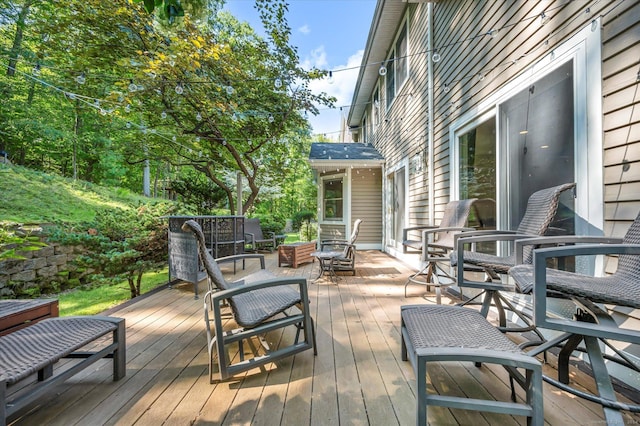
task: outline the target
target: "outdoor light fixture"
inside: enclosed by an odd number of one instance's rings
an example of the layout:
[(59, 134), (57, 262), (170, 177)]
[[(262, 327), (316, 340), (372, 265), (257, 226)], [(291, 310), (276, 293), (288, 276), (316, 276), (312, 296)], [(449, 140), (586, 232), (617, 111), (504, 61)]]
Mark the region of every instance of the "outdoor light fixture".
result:
[(184, 90), (184, 89), (181, 82), (180, 82), (176, 85), (175, 90), (176, 94), (180, 94), (179, 95), (183, 94)]
[(86, 82), (85, 73), (83, 72), (75, 78), (75, 81), (79, 84), (83, 85)]
[(439, 62), (441, 59), (441, 55), (439, 54), (437, 49), (435, 49), (433, 54), (432, 57), (432, 61), (435, 63)]
[(378, 71), (379, 75), (382, 76), (386, 75), (387, 71), (386, 67), (383, 65), (382, 64)]

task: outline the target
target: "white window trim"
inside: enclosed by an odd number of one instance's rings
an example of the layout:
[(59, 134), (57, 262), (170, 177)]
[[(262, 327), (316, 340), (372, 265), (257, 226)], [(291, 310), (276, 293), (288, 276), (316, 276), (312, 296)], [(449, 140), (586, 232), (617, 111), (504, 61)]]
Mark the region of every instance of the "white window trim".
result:
[[(383, 192), (385, 196), (383, 201), (384, 205), (385, 224), (393, 223), (392, 222), (391, 218), (387, 217), (389, 198), (393, 191), (389, 189), (390, 182), (389, 176), (395, 173), (403, 167), (405, 170), (404, 176), (405, 198), (404, 219), (405, 226), (408, 226), (409, 218), (409, 200), (410, 196), (409, 189), (409, 158), (405, 157), (392, 167), (388, 168), (384, 171), (384, 188), (387, 188)], [(402, 252), (396, 252), (396, 248), (391, 243), (395, 240), (392, 240), (388, 232), (388, 225), (385, 225), (384, 229), (385, 239), (385, 246), (391, 249), (391, 255), (398, 255)]]
[[(499, 105), (570, 60), (574, 60), (574, 113), (576, 118), (574, 132), (576, 142), (575, 153), (576, 171), (577, 193), (576, 214), (585, 219), (587, 225), (581, 226), (577, 223), (576, 234), (589, 235), (602, 234), (604, 226), (603, 207), (603, 176), (602, 93), (600, 20), (598, 19), (578, 32), (520, 75), (480, 102), (478, 106), (459, 118), (450, 126), (449, 137), (451, 165), (451, 196), (459, 199), (459, 161), (458, 136), (491, 117), (498, 117)], [(506, 224), (505, 212), (498, 210), (497, 215), (498, 227)], [(498, 206), (505, 205), (500, 194), (506, 193), (504, 188), (498, 188), (496, 201)], [(506, 166), (497, 161), (497, 174), (501, 177)], [(497, 122), (497, 140), (500, 140), (500, 126)], [(497, 159), (501, 158), (500, 147), (498, 143)], [(499, 178), (500, 185), (504, 185), (504, 179)], [(582, 117), (587, 117), (587, 122), (582, 121)]]
[[(347, 225), (350, 213), (349, 209), (350, 191), (350, 187), (347, 173), (339, 173), (323, 176), (320, 179), (320, 191), (318, 191), (318, 203), (319, 209), (318, 220), (320, 224), (335, 225)], [(343, 191), (343, 217), (339, 220), (329, 220), (325, 218), (324, 213), (324, 190), (325, 186), (324, 184), (326, 180), (336, 180), (338, 179), (342, 179)]]

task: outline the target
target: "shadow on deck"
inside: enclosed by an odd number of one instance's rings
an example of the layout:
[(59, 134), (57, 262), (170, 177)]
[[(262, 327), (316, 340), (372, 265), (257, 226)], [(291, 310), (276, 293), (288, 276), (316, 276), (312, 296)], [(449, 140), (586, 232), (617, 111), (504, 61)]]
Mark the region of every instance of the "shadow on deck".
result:
[[(51, 424), (186, 425), (190, 424), (315, 425), (361, 424), (402, 425), (415, 424), (415, 378), (410, 363), (400, 360), (400, 305), (435, 302), (435, 296), (416, 286), (409, 287), (409, 297), (404, 298), (404, 283), (410, 272), (406, 265), (379, 251), (358, 251), (356, 276), (340, 274), (336, 284), (324, 277), (317, 280), (318, 262), (301, 265), (296, 269), (277, 266), (277, 254), (267, 254), (267, 267), (281, 276), (305, 276), (309, 281), (310, 300), (317, 330), (318, 356), (308, 351), (266, 367), (264, 371), (254, 370), (226, 382), (208, 384), (207, 353), (202, 310), (203, 299), (194, 300), (192, 285), (187, 283), (164, 289), (118, 309), (112, 315), (126, 318), (127, 329), (127, 376), (118, 382), (111, 382), (111, 363), (103, 360), (66, 381), (14, 424)], [(502, 368), (484, 365), (478, 369), (472, 363), (441, 363), (431, 371), (428, 384), (440, 392), (508, 400), (510, 393), (508, 374)], [(544, 383), (545, 422), (550, 425), (603, 424), (602, 407), (567, 394)], [(429, 409), (430, 424), (524, 424), (524, 418), (435, 407)], [(589, 389), (594, 387), (585, 373), (573, 368), (570, 375)], [(625, 419), (631, 424), (640, 423), (640, 416), (628, 414)], [(268, 335), (271, 345), (290, 335)], [(544, 365), (545, 374), (555, 375), (550, 365)], [(452, 304), (457, 301), (444, 297), (443, 304)], [(200, 290), (205, 291), (205, 283), (200, 283)], [(231, 273), (230, 264), (224, 271)]]

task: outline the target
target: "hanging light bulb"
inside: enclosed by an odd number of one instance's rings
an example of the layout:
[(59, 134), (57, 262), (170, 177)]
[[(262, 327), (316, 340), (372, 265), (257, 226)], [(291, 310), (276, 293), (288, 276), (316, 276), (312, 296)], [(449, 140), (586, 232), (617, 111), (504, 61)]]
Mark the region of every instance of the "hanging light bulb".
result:
[(328, 82), (329, 84), (333, 84), (334, 82), (333, 74), (332, 71), (329, 71), (328, 78)]
[(438, 52), (438, 50), (436, 49), (433, 54), (432, 57), (432, 62), (436, 63), (440, 61), (441, 60), (441, 56)]
[(131, 78), (128, 88), (129, 92), (135, 92), (137, 90), (137, 86), (133, 81)]
[(544, 11), (540, 14), (540, 25), (542, 26), (546, 24), (549, 20), (550, 18), (546, 15)]
[(498, 32), (498, 30), (497, 29), (493, 29), (489, 31), (488, 31), (487, 35), (491, 37), (491, 38), (495, 38), (497, 36)]
[(33, 68), (32, 73), (33, 75), (38, 76), (40, 74), (41, 68), (40, 64), (38, 63), (36, 63)]
[(274, 122), (274, 118), (272, 114), (271, 113), (268, 117), (268, 119), (269, 123), (273, 123)]
[(386, 67), (383, 65), (382, 64), (378, 71), (379, 75), (382, 76), (386, 75), (387, 71)]
[(232, 116), (232, 120), (235, 122), (239, 121), (238, 120), (238, 117), (236, 113), (234, 112)]
[(229, 96), (233, 94), (234, 92), (234, 88), (230, 85), (226, 87), (226, 92)]
[(184, 89), (181, 82), (180, 82), (176, 85), (175, 90), (176, 94), (180, 94), (179, 95), (183, 94), (184, 90)]
[(130, 112), (131, 107), (130, 104), (127, 104), (125, 107), (125, 112), (128, 112), (126, 113)]
[(196, 142), (200, 142), (201, 140), (201, 139), (198, 135), (195, 139)]
[(450, 90), (450, 88), (448, 84), (445, 84), (443, 89), (444, 93), (448, 93)]
[(132, 126), (131, 122), (127, 121), (126, 124), (126, 128), (131, 128), (131, 124)]
[(282, 80), (281, 82), (280, 78), (276, 78), (274, 82), (274, 85), (276, 89), (280, 89), (282, 86)]
[(94, 104), (95, 107), (99, 107), (100, 106), (100, 102), (99, 99), (95, 99), (93, 104)]
[(202, 116), (200, 112), (198, 112), (196, 116), (196, 120), (198, 121), (202, 121)]
[(223, 146), (226, 146), (227, 145), (227, 141), (225, 140), (223, 140), (222, 143)]
[(85, 74), (83, 71), (80, 75), (76, 76), (75, 80), (78, 84), (82, 85), (84, 84), (86, 80)]
[(175, 135), (172, 137), (172, 141), (175, 142), (177, 141), (177, 137)]
[(308, 118), (308, 113), (305, 109), (304, 114), (304, 119), (307, 120)]
[(162, 111), (161, 116), (162, 119), (166, 119), (167, 118), (167, 114), (166, 111)]

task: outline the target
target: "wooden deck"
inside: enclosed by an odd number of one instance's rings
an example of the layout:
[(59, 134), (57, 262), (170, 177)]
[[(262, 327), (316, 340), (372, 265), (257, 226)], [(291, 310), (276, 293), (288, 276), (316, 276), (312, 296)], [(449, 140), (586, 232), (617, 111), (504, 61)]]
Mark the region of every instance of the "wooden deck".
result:
[[(400, 304), (435, 303), (434, 294), (424, 296), (424, 289), (412, 285), (408, 299), (404, 297), (404, 282), (410, 271), (406, 266), (383, 253), (375, 251), (359, 251), (357, 276), (341, 275), (336, 285), (326, 278), (313, 281), (317, 274), (317, 263), (302, 265), (297, 269), (277, 267), (277, 253), (267, 255), (269, 269), (283, 275), (307, 276), (313, 313), (317, 329), (318, 356), (308, 351), (268, 367), (266, 373), (257, 369), (230, 381), (214, 384), (209, 383), (201, 298), (194, 301), (192, 284), (162, 290), (122, 307), (111, 315), (127, 318), (127, 376), (118, 382), (111, 382), (111, 365), (109, 361), (101, 361), (67, 381), (14, 424), (27, 425), (187, 425), (191, 424), (254, 425), (415, 425), (415, 379), (410, 363), (400, 359)], [(505, 400), (509, 398), (508, 377), (504, 369), (487, 365), (477, 368), (472, 364), (446, 363), (434, 369), (429, 381), (436, 389), (454, 394), (489, 395)], [(602, 409), (597, 405), (568, 395), (544, 383), (545, 421), (551, 425), (570, 425), (603, 424)], [(467, 411), (429, 408), (430, 424), (492, 425), (526, 424), (526, 419)], [(573, 371), (573, 377), (592, 387), (584, 373)], [(268, 336), (272, 343), (292, 337), (286, 334)], [(628, 424), (640, 424), (640, 415), (627, 415)], [(555, 375), (550, 366), (544, 366), (548, 374)], [(443, 303), (454, 303), (445, 297)]]

